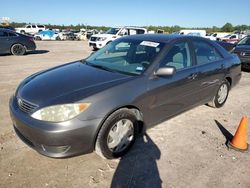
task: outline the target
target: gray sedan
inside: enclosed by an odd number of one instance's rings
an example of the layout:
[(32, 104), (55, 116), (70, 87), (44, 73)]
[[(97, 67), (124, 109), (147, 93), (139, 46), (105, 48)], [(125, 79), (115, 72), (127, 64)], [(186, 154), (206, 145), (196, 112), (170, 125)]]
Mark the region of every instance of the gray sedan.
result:
[(133, 144), (139, 132), (153, 126), (182, 112), (199, 105), (208, 104), (213, 107), (222, 107), (226, 101), (230, 89), (239, 82), (241, 75), (240, 59), (234, 54), (230, 54), (219, 45), (209, 40), (198, 37), (174, 35), (161, 35), (136, 35), (119, 38), (83, 60), (70, 63), (37, 73), (25, 79), (18, 87), (15, 94), (10, 98), (10, 112), (16, 133), (23, 141), (43, 155), (51, 157), (66, 157), (95, 151), (101, 156), (109, 159), (119, 157), (125, 154)]

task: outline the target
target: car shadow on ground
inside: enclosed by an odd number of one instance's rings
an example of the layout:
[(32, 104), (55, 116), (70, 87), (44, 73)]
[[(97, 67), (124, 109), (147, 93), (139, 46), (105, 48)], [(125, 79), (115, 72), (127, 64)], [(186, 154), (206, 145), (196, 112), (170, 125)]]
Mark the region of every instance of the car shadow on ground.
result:
[(227, 145), (229, 141), (231, 141), (233, 137), (233, 135), (226, 129), (224, 127), (219, 121), (215, 120), (214, 120), (216, 124), (220, 130), (221, 132), (224, 136), (226, 140), (225, 144)]
[(149, 187), (160, 188), (162, 183), (159, 173), (156, 161), (160, 159), (161, 153), (159, 149), (147, 134), (143, 134), (145, 135), (139, 137), (135, 143), (135, 144), (131, 149), (125, 156), (121, 158), (113, 177), (111, 185), (111, 188), (130, 188), (134, 187), (138, 188), (142, 187), (143, 188)]
[(33, 50), (35, 51), (30, 51), (25, 54), (27, 55), (40, 54), (44, 54), (50, 52), (47, 50)]

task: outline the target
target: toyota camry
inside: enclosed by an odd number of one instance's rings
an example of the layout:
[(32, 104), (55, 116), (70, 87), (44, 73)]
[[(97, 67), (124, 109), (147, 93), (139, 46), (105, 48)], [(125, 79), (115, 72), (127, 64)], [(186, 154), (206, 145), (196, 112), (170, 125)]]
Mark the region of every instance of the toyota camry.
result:
[(20, 83), (15, 93), (10, 100), (10, 112), (16, 134), (27, 144), (43, 155), (56, 158), (67, 157), (87, 153), (94, 151), (101, 156), (109, 159), (122, 156), (129, 150), (135, 141), (139, 131), (147, 129), (180, 113), (199, 105), (207, 104), (213, 107), (221, 108), (227, 100), (230, 89), (238, 83), (241, 77), (240, 59), (234, 54), (230, 54), (223, 48), (215, 42), (200, 37), (176, 35), (144, 34), (146, 35), (136, 35), (119, 38), (88, 57), (82, 60), (66, 64), (33, 74)]

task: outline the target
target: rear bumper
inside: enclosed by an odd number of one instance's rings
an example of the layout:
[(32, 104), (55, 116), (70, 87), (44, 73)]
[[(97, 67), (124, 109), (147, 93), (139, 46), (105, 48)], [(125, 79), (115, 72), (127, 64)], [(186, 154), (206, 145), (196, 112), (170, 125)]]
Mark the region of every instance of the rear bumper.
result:
[(28, 51), (32, 51), (36, 50), (36, 46), (35, 42), (33, 42), (29, 43), (27, 46), (26, 44), (26, 48)]
[(80, 120), (76, 118), (65, 122), (57, 123), (53, 123), (36, 120), (32, 118), (27, 114), (21, 111), (18, 107), (16, 103), (15, 97), (11, 97), (9, 105), (10, 109), (10, 114), (14, 127), (15, 132), (20, 139), (29, 146), (34, 149), (38, 152), (46, 156), (56, 158), (61, 158), (83, 154), (92, 152), (94, 150), (95, 140), (102, 119), (96, 119), (85, 121)]

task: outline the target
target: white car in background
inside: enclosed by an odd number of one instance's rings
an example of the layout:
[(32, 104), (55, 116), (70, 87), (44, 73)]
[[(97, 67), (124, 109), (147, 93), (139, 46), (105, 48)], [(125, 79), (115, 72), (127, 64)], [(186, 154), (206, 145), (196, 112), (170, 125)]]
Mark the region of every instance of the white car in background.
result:
[(111, 28), (106, 32), (102, 34), (96, 34), (91, 36), (89, 42), (89, 46), (93, 47), (93, 49), (99, 49), (103, 47), (117, 38), (119, 38), (123, 36), (139, 34), (145, 34), (147, 33), (147, 29), (138, 27), (113, 27), (115, 28)]
[(224, 33), (216, 32), (218, 33), (213, 33), (209, 36), (205, 36), (205, 38), (207, 38), (211, 40), (219, 40), (224, 37), (230, 34), (231, 33)]
[(24, 34), (29, 34), (33, 35), (41, 31), (46, 30), (46, 27), (43, 25), (33, 25), (32, 24), (28, 25), (24, 26), (26, 27), (16, 28), (16, 32)]

